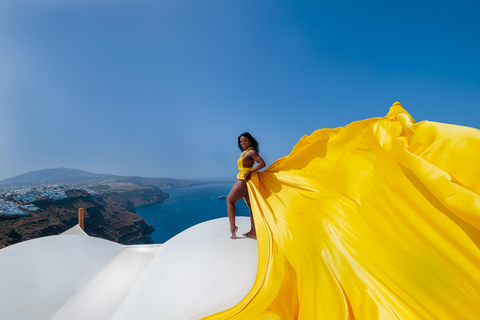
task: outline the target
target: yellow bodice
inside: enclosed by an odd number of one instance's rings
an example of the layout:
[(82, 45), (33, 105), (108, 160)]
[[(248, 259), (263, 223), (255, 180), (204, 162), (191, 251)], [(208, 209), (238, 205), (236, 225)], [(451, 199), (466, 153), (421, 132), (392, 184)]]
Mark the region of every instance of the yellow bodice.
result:
[(244, 180), (244, 174), (250, 170), (254, 168), (252, 167), (243, 167), (243, 157), (245, 154), (245, 153), (251, 149), (253, 149), (253, 147), (249, 147), (242, 153), (237, 162), (238, 166), (239, 173), (237, 175), (237, 179), (240, 180)]

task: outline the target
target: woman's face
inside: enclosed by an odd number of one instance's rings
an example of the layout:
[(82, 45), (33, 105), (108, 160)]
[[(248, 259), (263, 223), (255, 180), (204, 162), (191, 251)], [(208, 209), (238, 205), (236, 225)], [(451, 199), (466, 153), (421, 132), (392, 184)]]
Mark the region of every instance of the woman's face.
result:
[(247, 137), (243, 136), (241, 136), (240, 139), (240, 144), (244, 151), (245, 150), (251, 145), (251, 143)]

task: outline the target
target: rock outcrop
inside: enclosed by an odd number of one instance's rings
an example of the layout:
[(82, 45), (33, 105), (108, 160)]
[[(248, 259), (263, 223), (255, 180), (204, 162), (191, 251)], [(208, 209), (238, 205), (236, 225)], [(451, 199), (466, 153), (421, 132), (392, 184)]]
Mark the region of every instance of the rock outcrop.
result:
[(68, 199), (58, 200), (44, 200), (33, 203), (40, 208), (37, 212), (32, 212), (27, 216), (20, 216), (0, 215), (0, 248), (19, 242), (40, 237), (54, 235), (64, 232), (78, 223), (78, 208), (85, 208), (85, 231), (88, 235), (102, 238), (123, 244), (136, 244), (151, 243), (152, 241), (148, 234), (156, 230), (135, 213), (136, 206), (163, 201), (168, 198), (168, 194), (163, 192), (157, 187), (142, 187), (127, 183), (116, 184), (99, 187), (95, 196), (83, 190), (75, 189), (67, 191)]

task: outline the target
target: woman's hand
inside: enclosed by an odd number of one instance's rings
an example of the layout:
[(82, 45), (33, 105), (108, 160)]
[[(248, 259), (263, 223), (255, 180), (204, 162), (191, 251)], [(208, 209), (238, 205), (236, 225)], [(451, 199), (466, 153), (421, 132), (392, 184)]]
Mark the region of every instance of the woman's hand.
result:
[(258, 152), (252, 149), (253, 150), (248, 151), (244, 156), (244, 160), (246, 158), (251, 158), (254, 160), (252, 166), (257, 161), (258, 165), (244, 174), (244, 179), (246, 183), (250, 179), (253, 173), (258, 172), (258, 171), (266, 166), (264, 161), (258, 154)]

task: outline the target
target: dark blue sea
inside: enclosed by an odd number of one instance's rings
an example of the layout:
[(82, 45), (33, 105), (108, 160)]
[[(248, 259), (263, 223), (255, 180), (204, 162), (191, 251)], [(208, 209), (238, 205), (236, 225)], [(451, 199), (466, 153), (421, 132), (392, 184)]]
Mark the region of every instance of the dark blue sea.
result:
[[(227, 217), (227, 208), (225, 199), (219, 199), (220, 196), (228, 194), (234, 183), (223, 183), (209, 184), (177, 189), (161, 190), (170, 194), (170, 198), (162, 202), (143, 206), (137, 208), (136, 213), (156, 229), (153, 233), (149, 234), (154, 243), (163, 243), (177, 234), (196, 224), (210, 220), (223, 217)], [(248, 208), (243, 200), (237, 202), (237, 216), (249, 216)]]

